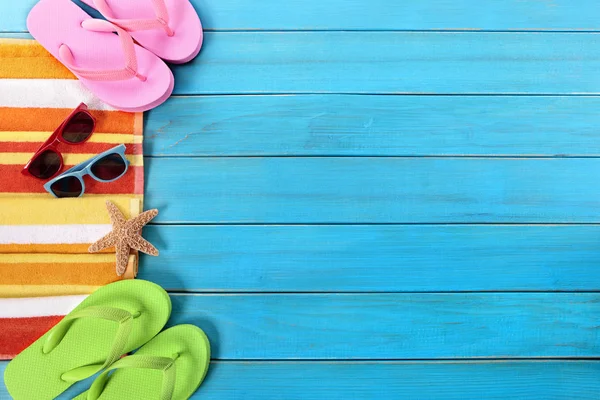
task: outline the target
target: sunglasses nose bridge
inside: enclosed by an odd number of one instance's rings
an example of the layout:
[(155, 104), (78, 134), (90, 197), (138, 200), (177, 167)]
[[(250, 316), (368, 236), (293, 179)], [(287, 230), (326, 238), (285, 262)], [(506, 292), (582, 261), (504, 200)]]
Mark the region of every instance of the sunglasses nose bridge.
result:
[(48, 147), (55, 147), (60, 143), (67, 143), (62, 136), (62, 131), (60, 131), (58, 135), (54, 138), (52, 142), (48, 144)]

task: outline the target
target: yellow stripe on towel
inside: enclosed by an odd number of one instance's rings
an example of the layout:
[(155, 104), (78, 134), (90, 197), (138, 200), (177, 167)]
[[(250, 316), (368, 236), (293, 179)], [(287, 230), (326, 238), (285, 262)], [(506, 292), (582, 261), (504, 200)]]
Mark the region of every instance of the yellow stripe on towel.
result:
[(91, 294), (100, 286), (71, 285), (0, 285), (0, 298), (14, 298), (37, 297), (59, 296)]
[(4, 264), (0, 263), (0, 285), (72, 285), (76, 286), (83, 285), (93, 285), (97, 286), (104, 285), (123, 279), (123, 278), (116, 275), (115, 266), (115, 260), (114, 256), (112, 262), (98, 263), (79, 263), (75, 264), (55, 262), (56, 263), (22, 263), (17, 265), (13, 264)]
[[(0, 153), (0, 164), (7, 165), (24, 165), (29, 161), (32, 155), (31, 153)], [(96, 154), (84, 154), (64, 153), (62, 154), (65, 165), (70, 166), (76, 165), (88, 160), (96, 156)], [(132, 166), (143, 166), (143, 156), (139, 155), (126, 155), (126, 157), (130, 162)]]
[(26, 254), (2, 254), (0, 258), (0, 285), (53, 285), (96, 286), (105, 285), (123, 278), (116, 275), (115, 254)]
[[(4, 131), (0, 131), (0, 142), (18, 142), (41, 143), (45, 142), (52, 133), (53, 132), (34, 132)], [(141, 144), (143, 141), (143, 137), (129, 134), (105, 133), (101, 133), (95, 132), (86, 143), (98, 143), (121, 144)]]
[[(35, 281), (19, 284), (12, 282), (7, 282), (8, 284), (0, 284), (0, 297), (9, 298), (36, 297), (90, 294), (100, 286), (95, 283), (87, 282), (77, 282), (72, 278), (82, 277), (82, 273), (89, 269), (91, 271), (101, 264), (95, 264), (80, 266), (80, 271), (73, 271), (73, 275), (68, 277), (72, 283), (63, 283), (62, 280), (60, 285), (52, 281), (57, 278), (48, 279), (47, 273), (37, 272), (40, 278)], [(130, 254), (127, 269), (122, 277), (118, 277), (115, 270), (114, 255), (112, 258), (114, 262), (109, 265), (104, 266), (105, 271), (99, 271), (98, 276), (103, 273), (107, 276), (103, 279), (112, 282), (124, 279), (134, 279), (137, 274), (139, 260), (137, 254)], [(5, 281), (2, 279), (10, 276), (10, 271), (7, 272), (6, 268), (21, 268), (21, 264), (0, 264), (0, 282)], [(38, 265), (37, 268), (57, 268), (67, 274), (70, 263), (61, 266), (60, 264), (51, 266)], [(13, 277), (16, 280), (23, 279), (14, 273)], [(42, 279), (42, 283), (37, 281)], [(1, 276), (4, 272), (5, 276)]]
[[(45, 195), (33, 196), (29, 194), (18, 195), (12, 194), (0, 195), (0, 219), (3, 225), (35, 225), (46, 224), (51, 225), (74, 224), (109, 224), (110, 221), (105, 203), (108, 198), (118, 206), (121, 211), (129, 218), (130, 205), (135, 195), (85, 195), (85, 202), (78, 198), (65, 198), (58, 201)], [(136, 197), (141, 200), (142, 196)]]

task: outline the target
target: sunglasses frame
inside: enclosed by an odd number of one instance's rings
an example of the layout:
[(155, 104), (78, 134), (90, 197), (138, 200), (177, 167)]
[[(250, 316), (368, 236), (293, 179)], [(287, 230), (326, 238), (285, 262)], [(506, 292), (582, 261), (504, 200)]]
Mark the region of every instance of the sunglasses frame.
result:
[[(76, 177), (81, 182), (82, 188), (81, 193), (76, 197), (81, 197), (85, 192), (85, 184), (83, 178), (86, 175), (90, 175), (95, 180), (99, 182), (112, 182), (117, 180), (124, 176), (127, 172), (130, 164), (125, 155), (126, 147), (123, 143), (95, 156), (75, 166), (53, 178), (44, 185), (44, 189), (55, 197), (60, 198), (52, 191), (51, 187), (54, 183), (61, 179), (68, 177)], [(114, 179), (108, 180), (101, 179), (93, 174), (91, 170), (92, 167), (96, 162), (105, 157), (113, 154), (117, 154), (125, 161), (125, 168), (124, 172)]]
[[(68, 117), (66, 117), (63, 121), (47, 140), (46, 140), (25, 165), (21, 172), (24, 174), (41, 180), (50, 179), (58, 175), (64, 166), (64, 162), (62, 154), (57, 149), (59, 143), (62, 143), (70, 145), (81, 145), (88, 141), (89, 139), (95, 131), (96, 127), (96, 120), (92, 114), (88, 110), (86, 103), (80, 103), (78, 107), (73, 110)], [(68, 122), (81, 112), (89, 116), (93, 122), (92, 130), (89, 136), (80, 142), (75, 143), (67, 141), (63, 136), (64, 130)], [(46, 151), (51, 150), (59, 156), (60, 164), (57, 172), (47, 178), (40, 178), (32, 174), (29, 169), (34, 160)]]

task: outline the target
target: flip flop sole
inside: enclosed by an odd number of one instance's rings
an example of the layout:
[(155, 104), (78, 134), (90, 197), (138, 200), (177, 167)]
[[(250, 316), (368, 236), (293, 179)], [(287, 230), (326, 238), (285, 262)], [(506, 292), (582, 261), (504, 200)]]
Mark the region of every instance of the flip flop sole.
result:
[[(28, 14), (27, 25), (33, 37), (56, 58), (60, 61), (59, 48), (64, 44), (70, 48), (78, 68), (97, 71), (121, 70), (127, 65), (121, 42), (118, 36), (109, 32), (96, 32), (82, 28), (82, 22), (92, 18), (74, 3), (69, 0), (40, 0)], [(88, 89), (104, 102), (120, 110), (137, 111), (146, 111), (166, 100), (172, 92), (174, 79), (172, 72), (162, 60), (151, 52), (134, 43), (134, 49), (137, 62), (137, 72), (147, 78), (145, 82), (135, 77), (126, 80), (104, 81), (86, 79), (73, 72)]]
[[(54, 328), (44, 335), (21, 353), (7, 365), (4, 376), (4, 380), (9, 393), (16, 400), (38, 400), (53, 399), (73, 385), (61, 379), (62, 374), (82, 366), (104, 362), (111, 348), (118, 325), (114, 322), (92, 318), (75, 319), (60, 343), (50, 353), (44, 354), (43, 347)], [(132, 329), (125, 346), (125, 352), (130, 352), (152, 339), (165, 325), (171, 313), (171, 302), (167, 293), (159, 286), (151, 282), (140, 280), (124, 280), (102, 287), (93, 293), (70, 313), (76, 312), (91, 306), (112, 307), (125, 310), (132, 314), (140, 313), (138, 317), (133, 320)]]
[[(174, 363), (176, 377), (172, 400), (188, 400), (198, 388), (206, 376), (210, 361), (210, 345), (208, 339), (202, 330), (192, 325), (178, 325), (162, 332), (138, 350), (134, 355), (141, 355), (173, 358), (174, 355), (179, 354)], [(162, 387), (162, 372), (158, 370), (125, 368), (126, 369), (116, 369), (111, 375), (98, 400), (146, 400), (158, 398)], [(88, 392), (84, 392), (73, 400), (85, 400)]]
[[(151, 30), (130, 32), (131, 36), (141, 45), (164, 60), (173, 63), (184, 63), (193, 59), (200, 51), (203, 40), (202, 24), (193, 6), (189, 0), (164, 0), (169, 16), (169, 25), (175, 33), (170, 37), (162, 30), (155, 29)], [(136, 20), (155, 19), (156, 17), (150, 0), (105, 0), (112, 13), (111, 17), (118, 19)], [(92, 8), (96, 8), (93, 0), (81, 0)]]

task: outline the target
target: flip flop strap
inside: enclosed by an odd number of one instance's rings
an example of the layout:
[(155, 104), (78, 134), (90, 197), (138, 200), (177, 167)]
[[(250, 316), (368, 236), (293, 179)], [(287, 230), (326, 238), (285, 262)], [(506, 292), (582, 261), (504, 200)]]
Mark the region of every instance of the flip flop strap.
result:
[[(143, 355), (135, 355), (125, 357), (117, 361), (97, 377), (88, 391), (87, 400), (97, 400), (101, 395), (109, 379), (109, 372), (116, 369), (129, 368), (137, 368), (159, 370), (163, 371), (163, 378), (161, 391), (159, 400), (171, 400), (174, 391), (176, 378), (175, 361), (177, 356), (173, 358)], [(140, 385), (145, 382), (139, 382)]]
[(61, 342), (71, 327), (75, 320), (83, 318), (92, 318), (118, 322), (118, 329), (106, 359), (103, 364), (92, 364), (76, 368), (63, 374), (61, 378), (66, 381), (71, 382), (76, 382), (85, 379), (117, 361), (124, 354), (126, 345), (132, 329), (133, 320), (140, 314), (134, 315), (127, 311), (119, 308), (109, 307), (90, 306), (67, 315), (59, 324), (52, 329), (45, 342), (42, 350), (45, 355), (52, 352)]
[(151, 0), (152, 5), (156, 18), (154, 19), (116, 19), (106, 0), (93, 0), (96, 9), (109, 21), (128, 31), (139, 31), (157, 29), (163, 29), (169, 37), (174, 35), (173, 31), (169, 26), (169, 14), (164, 0)]
[(123, 69), (111, 70), (90, 70), (82, 68), (76, 66), (75, 60), (70, 48), (64, 44), (59, 48), (59, 54), (61, 61), (70, 69), (83, 78), (96, 81), (112, 81), (127, 80), (136, 77), (142, 81), (146, 81), (146, 77), (138, 73), (138, 67), (133, 38), (123, 29), (105, 20), (89, 19), (82, 22), (82, 27), (87, 30), (98, 32), (104, 32), (111, 33), (116, 32), (120, 40), (125, 57), (126, 64)]

